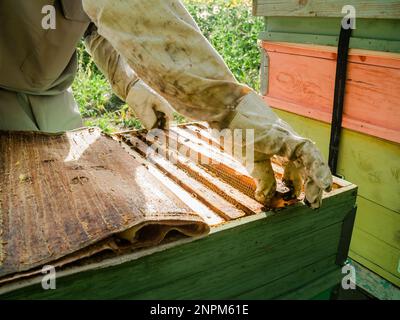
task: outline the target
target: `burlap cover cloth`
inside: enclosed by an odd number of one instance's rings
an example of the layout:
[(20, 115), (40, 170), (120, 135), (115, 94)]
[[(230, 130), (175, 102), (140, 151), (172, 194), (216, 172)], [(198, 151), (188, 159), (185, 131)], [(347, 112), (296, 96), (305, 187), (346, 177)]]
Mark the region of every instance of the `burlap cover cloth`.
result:
[(130, 229), (131, 243), (137, 247), (158, 244), (172, 228), (188, 236), (199, 236), (209, 233), (209, 227), (200, 217), (150, 173), (143, 164), (137, 161), (114, 140), (103, 134), (97, 129), (82, 129), (63, 134), (55, 135), (28, 132), (22, 133), (0, 132), (0, 278), (41, 266), (84, 249), (93, 247), (96, 252), (95, 244), (104, 245), (104, 241), (111, 236)]

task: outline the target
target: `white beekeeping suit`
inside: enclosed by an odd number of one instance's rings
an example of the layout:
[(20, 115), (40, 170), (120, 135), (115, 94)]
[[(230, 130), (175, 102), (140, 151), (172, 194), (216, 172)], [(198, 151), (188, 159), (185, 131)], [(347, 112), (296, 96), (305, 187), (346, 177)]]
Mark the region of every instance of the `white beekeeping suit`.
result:
[[(248, 87), (238, 83), (220, 56), (201, 33), (195, 22), (179, 0), (83, 0), (84, 9), (97, 27), (97, 32), (87, 39), (86, 43), (96, 62), (108, 76), (116, 93), (130, 105), (147, 128), (152, 128), (159, 119), (158, 115), (163, 114), (168, 118), (171, 112), (170, 105), (181, 114), (192, 119), (207, 121), (213, 128), (226, 129), (253, 129), (255, 134), (254, 145), (254, 163), (251, 167), (250, 173), (257, 183), (256, 199), (267, 204), (275, 194), (276, 184), (270, 160), (274, 154), (287, 158), (289, 162), (285, 169), (284, 179), (298, 195), (304, 180), (305, 186), (306, 202), (313, 208), (320, 207), (323, 190), (330, 190), (332, 182), (331, 173), (314, 143), (297, 135), (290, 126), (280, 119), (264, 102), (258, 95)], [(144, 84), (148, 84), (154, 91)]]

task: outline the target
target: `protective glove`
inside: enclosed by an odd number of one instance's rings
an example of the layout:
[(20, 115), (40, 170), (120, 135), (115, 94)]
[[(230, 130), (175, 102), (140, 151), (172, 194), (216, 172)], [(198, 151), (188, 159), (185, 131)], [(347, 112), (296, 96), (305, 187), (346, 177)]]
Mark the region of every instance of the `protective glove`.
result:
[(163, 97), (158, 94), (141, 80), (132, 85), (126, 98), (126, 102), (132, 109), (137, 118), (139, 118), (144, 127), (149, 130), (155, 128), (166, 128), (173, 119), (173, 110), (170, 104)]
[(140, 79), (132, 68), (127, 64), (125, 60), (113, 47), (105, 38), (98, 34), (94, 26), (91, 27), (85, 36), (85, 46), (96, 64), (109, 81), (112, 87), (113, 92), (121, 99), (126, 102), (136, 116), (142, 123), (145, 128), (149, 130), (155, 128), (164, 128), (173, 118), (173, 109), (169, 103)]
[[(320, 152), (312, 141), (299, 136), (291, 127), (277, 116), (264, 102), (258, 94), (251, 92), (243, 97), (239, 102), (228, 128), (233, 129), (254, 129), (254, 139), (252, 148), (248, 148), (249, 142), (242, 140), (244, 158), (244, 162), (251, 176), (255, 179), (257, 187), (255, 194), (257, 200), (268, 205), (276, 192), (276, 183), (270, 160), (272, 156), (277, 155), (286, 158), (288, 162), (285, 168), (283, 180), (296, 196), (300, 194), (303, 183), (305, 191), (305, 203), (312, 208), (320, 208), (323, 191), (330, 191), (332, 184), (332, 175)], [(254, 150), (254, 154), (246, 154), (246, 149)]]

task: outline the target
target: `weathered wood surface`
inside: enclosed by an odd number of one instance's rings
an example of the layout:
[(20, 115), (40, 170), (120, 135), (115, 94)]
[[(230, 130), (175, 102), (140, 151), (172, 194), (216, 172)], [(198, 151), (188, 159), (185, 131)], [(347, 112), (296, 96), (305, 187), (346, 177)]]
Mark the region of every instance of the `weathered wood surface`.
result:
[(259, 16), (291, 16), (314, 17), (342, 17), (346, 15), (342, 13), (342, 7), (349, 4), (356, 8), (356, 18), (363, 18), (390, 19), (400, 19), (400, 3), (396, 0), (354, 0), (350, 1), (344, 0), (253, 0), (253, 14)]
[[(264, 40), (280, 42), (302, 43), (320, 45), (325, 45), (337, 47), (341, 23), (341, 18), (311, 17), (280, 17), (265, 17), (265, 30), (259, 34), (259, 39)], [(379, 51), (396, 52), (400, 53), (400, 35), (398, 31), (400, 28), (400, 19), (357, 19), (356, 25), (356, 29), (352, 30), (349, 46), (351, 48)]]
[[(400, 182), (399, 178), (400, 166), (398, 159), (400, 158), (400, 145), (349, 130), (345, 128), (342, 133), (342, 137), (339, 155), (338, 171), (344, 178), (353, 182), (358, 185), (357, 213), (350, 250), (350, 256), (355, 260), (399, 287), (400, 285), (399, 261), (400, 255), (400, 208), (398, 199), (400, 198)], [(281, 110), (276, 109), (277, 114), (283, 119), (292, 125), (298, 133), (314, 140), (327, 159), (330, 133), (330, 126), (325, 123)]]
[[(167, 188), (139, 162), (122, 149), (116, 141), (101, 134), (99, 130), (88, 130), (84, 129), (61, 135), (52, 135), (24, 133), (0, 133), (0, 187), (1, 245), (0, 277), (28, 270), (58, 259), (97, 242), (119, 232), (135, 227), (135, 246), (158, 244), (169, 230), (174, 229), (191, 236), (207, 234), (209, 230), (208, 224), (175, 194)], [(143, 240), (140, 229), (146, 231)]]
[[(308, 117), (330, 123), (332, 111), (336, 61), (336, 49), (331, 47), (311, 45), (284, 43), (279, 43), (264, 41), (263, 46), (268, 58), (268, 68), (262, 76), (268, 78), (268, 87), (264, 89), (265, 99), (271, 106)], [(368, 51), (354, 49), (349, 52), (346, 88), (343, 116), (343, 127), (395, 142), (400, 143), (400, 109), (398, 105), (400, 98), (400, 54)]]

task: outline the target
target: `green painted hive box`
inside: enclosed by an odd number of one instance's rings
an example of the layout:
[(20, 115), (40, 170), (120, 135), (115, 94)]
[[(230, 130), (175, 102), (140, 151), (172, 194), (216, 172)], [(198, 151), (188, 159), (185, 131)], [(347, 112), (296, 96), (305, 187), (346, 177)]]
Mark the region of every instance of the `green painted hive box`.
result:
[(338, 41), (341, 22), (346, 13), (342, 13), (342, 6), (351, 5), (355, 8), (356, 27), (351, 34), (343, 116), (343, 128), (340, 146), (337, 172), (346, 179), (355, 183), (359, 188), (357, 200), (358, 211), (350, 249), (350, 258), (399, 287), (400, 281), (400, 100), (400, 1), (318, 1), (314, 0), (292, 1), (253, 0), (253, 14), (265, 18), (265, 29), (260, 35), (262, 54), (261, 81), (261, 94), (283, 119), (290, 123), (299, 133), (314, 140), (328, 159)]
[[(81, 254), (82, 258), (73, 261), (66, 256), (64, 263), (45, 261), (56, 267), (55, 290), (44, 290), (42, 286), (43, 279), (47, 283), (40, 265), (7, 278), (0, 277), (0, 299), (282, 299), (286, 298), (310, 299), (329, 291), (340, 283), (343, 276), (342, 267), (346, 263), (355, 216), (357, 188), (354, 184), (335, 178), (333, 191), (324, 194), (322, 207), (316, 211), (311, 209), (298, 199), (285, 200), (277, 197), (277, 205), (269, 211), (252, 198), (254, 191), (254, 182), (241, 167), (228, 156), (221, 157), (221, 162), (211, 163), (197, 163), (194, 158), (188, 158), (187, 151), (196, 148), (198, 157), (205, 152), (214, 158), (221, 152), (215, 145), (209, 148), (209, 137), (206, 130), (200, 126), (191, 124), (169, 129), (167, 134), (173, 140), (173, 133), (181, 133), (180, 143), (188, 148), (180, 149), (177, 163), (168, 162), (163, 155), (157, 154), (148, 157), (145, 152), (148, 145), (156, 145), (158, 150), (164, 148), (157, 140), (152, 142), (144, 135), (137, 132), (116, 135), (119, 142), (107, 140), (94, 132), (87, 134), (90, 139), (98, 138), (86, 152), (91, 157), (83, 156), (85, 162), (72, 164), (75, 169), (97, 163), (96, 170), (91, 173), (90, 180), (96, 183), (99, 171), (97, 151), (101, 155), (110, 148), (121, 148), (119, 158), (131, 156), (130, 161), (137, 163), (142, 176), (146, 175), (154, 194), (161, 193), (161, 185), (177, 196), (210, 226), (211, 233), (189, 238), (173, 232), (159, 244), (140, 249), (111, 235), (115, 248), (111, 251), (98, 251), (94, 254)], [(283, 169), (275, 162), (274, 168), (280, 189)], [(45, 171), (52, 170), (47, 161), (42, 165)], [(81, 190), (85, 185), (75, 184), (71, 188)], [(109, 197), (109, 202), (105, 210), (115, 205)], [(117, 162), (115, 149), (110, 161)], [(91, 214), (95, 218), (98, 210), (93, 207)], [(108, 162), (102, 165), (112, 169), (112, 163)], [(79, 135), (83, 132), (74, 132), (71, 139)], [(58, 172), (66, 164), (60, 162)], [(145, 181), (138, 180), (139, 185), (144, 185)], [(54, 146), (56, 137), (51, 137)], [(26, 242), (23, 237), (19, 244)], [(55, 244), (49, 241), (48, 246)]]
[(43, 275), (5, 285), (0, 287), (0, 299), (311, 299), (339, 284), (344, 276), (341, 271), (346, 259), (355, 211), (356, 186), (337, 180), (343, 186), (325, 197), (323, 207), (316, 212), (302, 204), (294, 205), (276, 213), (268, 212), (247, 217), (213, 228), (208, 236), (198, 239), (182, 239), (160, 245), (156, 247), (114, 257), (94, 259), (57, 271), (56, 290), (43, 290), (41, 283)]

